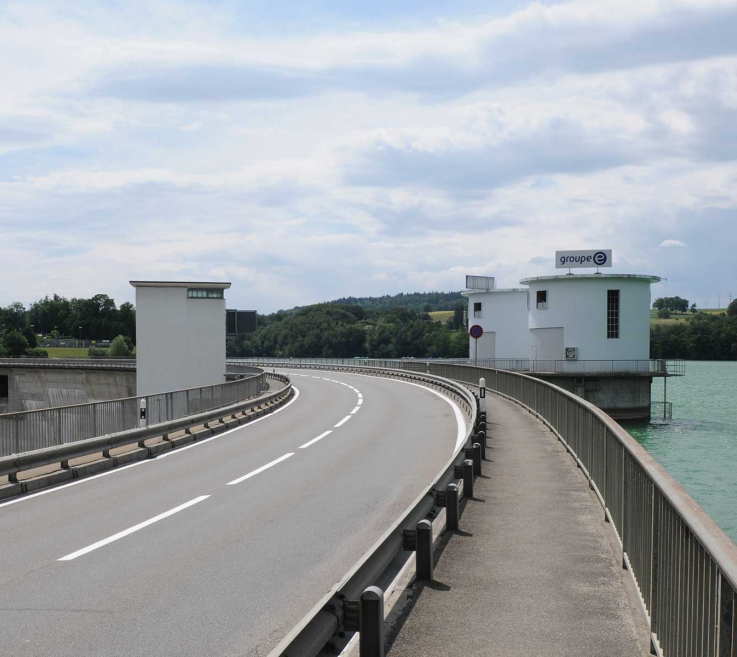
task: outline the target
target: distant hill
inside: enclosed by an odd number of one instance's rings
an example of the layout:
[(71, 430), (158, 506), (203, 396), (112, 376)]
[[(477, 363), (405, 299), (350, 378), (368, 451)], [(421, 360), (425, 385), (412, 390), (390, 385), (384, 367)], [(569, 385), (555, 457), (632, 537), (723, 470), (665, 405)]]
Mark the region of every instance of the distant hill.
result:
[(379, 297), (349, 297), (337, 299), (328, 303), (332, 304), (353, 305), (361, 306), (364, 310), (387, 311), (400, 307), (417, 312), (452, 311), (460, 301), (465, 307), (467, 302), (460, 292), (429, 292), (401, 293), (393, 296), (387, 295)]

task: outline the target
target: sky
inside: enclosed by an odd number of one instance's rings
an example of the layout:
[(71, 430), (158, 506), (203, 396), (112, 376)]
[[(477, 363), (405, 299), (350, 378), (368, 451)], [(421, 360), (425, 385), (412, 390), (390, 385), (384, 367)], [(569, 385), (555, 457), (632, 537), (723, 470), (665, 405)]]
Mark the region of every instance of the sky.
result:
[(404, 0), (203, 2), (118, 1), (36, 2), (0, 2), (0, 306), (56, 294), (74, 298), (106, 293), (120, 303), (136, 298), (128, 280), (230, 280), (227, 306), (268, 312), (337, 298), (465, 288), (465, 274), (495, 275), (499, 287), (515, 287), (523, 277), (553, 274), (555, 250), (613, 248), (614, 273), (654, 274), (668, 279), (654, 287), (653, 296), (683, 296), (703, 307), (725, 306), (737, 286), (737, 0), (575, 0), (560, 2)]

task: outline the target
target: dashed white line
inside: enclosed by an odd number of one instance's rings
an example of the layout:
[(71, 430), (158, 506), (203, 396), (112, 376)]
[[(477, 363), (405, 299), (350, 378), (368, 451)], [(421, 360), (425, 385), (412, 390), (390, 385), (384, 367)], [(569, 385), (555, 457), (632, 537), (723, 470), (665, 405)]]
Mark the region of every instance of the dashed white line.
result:
[(230, 482), (225, 485), (235, 485), (244, 481), (289, 458), (295, 454), (293, 453), (287, 453), (281, 457), (245, 475)]
[(335, 425), (334, 424), (334, 428), (337, 428), (341, 426), (351, 419), (352, 415), (351, 416), (350, 414), (345, 417), (339, 422)]
[(357, 403), (359, 406), (362, 405), (363, 401), (362, 397), (361, 399), (360, 397), (357, 402)]
[(322, 434), (306, 443), (300, 446), (300, 449), (304, 449), (308, 447), (317, 442), (331, 433), (332, 433), (332, 430), (327, 430), (329, 431), (326, 431)]
[(360, 405), (357, 405), (351, 412), (350, 414), (352, 415), (359, 411), (361, 407)]
[(209, 495), (203, 495), (161, 514), (102, 540), (58, 559), (58, 561), (70, 561), (140, 530), (154, 523), (173, 515), (210, 497)]

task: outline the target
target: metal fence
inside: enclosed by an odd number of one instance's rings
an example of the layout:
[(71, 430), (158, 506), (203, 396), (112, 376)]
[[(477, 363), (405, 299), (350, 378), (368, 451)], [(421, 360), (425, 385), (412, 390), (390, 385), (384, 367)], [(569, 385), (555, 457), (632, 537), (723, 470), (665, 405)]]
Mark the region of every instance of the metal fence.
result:
[(436, 363), (429, 366), (433, 374), (475, 384), (484, 376), (488, 388), (519, 402), (534, 412), (554, 430), (581, 467), (605, 510), (606, 519), (612, 523), (622, 547), (623, 566), (629, 569), (638, 588), (650, 627), (654, 647), (664, 656), (736, 657), (737, 653), (737, 546), (708, 515), (646, 451), (610, 417), (591, 404), (562, 389), (536, 378), (516, 373), (478, 367)]
[(448, 364), (473, 365), (509, 371), (541, 374), (602, 375), (631, 374), (661, 376), (685, 376), (685, 361), (660, 359), (646, 360), (543, 360), (521, 359), (498, 359), (480, 360), (476, 363), (469, 359), (381, 359), (359, 358), (246, 358), (242, 359), (229, 359), (231, 363), (239, 362), (244, 363), (249, 362), (282, 365), (312, 363), (330, 365), (348, 365), (403, 369), (425, 373), (429, 364)]
[(71, 358), (67, 359), (19, 357), (17, 358), (0, 358), (0, 367), (8, 367), (17, 368), (21, 367), (38, 368), (90, 369), (103, 369), (136, 370), (136, 359), (87, 359)]
[(260, 394), (265, 386), (265, 374), (260, 374), (220, 384), (150, 395), (0, 415), (0, 457), (42, 448), (55, 446), (139, 427), (141, 401), (145, 399), (147, 412), (143, 427), (223, 407)]

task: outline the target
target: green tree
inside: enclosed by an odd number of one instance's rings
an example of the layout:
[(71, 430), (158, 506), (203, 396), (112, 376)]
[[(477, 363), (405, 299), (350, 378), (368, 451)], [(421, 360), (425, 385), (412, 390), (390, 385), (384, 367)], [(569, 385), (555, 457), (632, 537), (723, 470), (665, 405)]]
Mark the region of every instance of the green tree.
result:
[(22, 333), (16, 330), (5, 331), (3, 335), (2, 342), (4, 350), (9, 356), (17, 356), (24, 355), (29, 347), (28, 341)]
[(118, 335), (112, 342), (108, 350), (108, 358), (130, 358), (130, 350), (123, 335)]
[(665, 307), (661, 307), (658, 311), (657, 316), (661, 319), (668, 319), (671, 317), (671, 313), (669, 309)]
[(737, 299), (735, 299), (728, 305), (727, 310), (727, 315), (731, 317), (733, 317), (737, 316)]
[(37, 347), (38, 343), (36, 335), (33, 328), (30, 326), (25, 326), (21, 332), (28, 342), (29, 348), (34, 349)]

